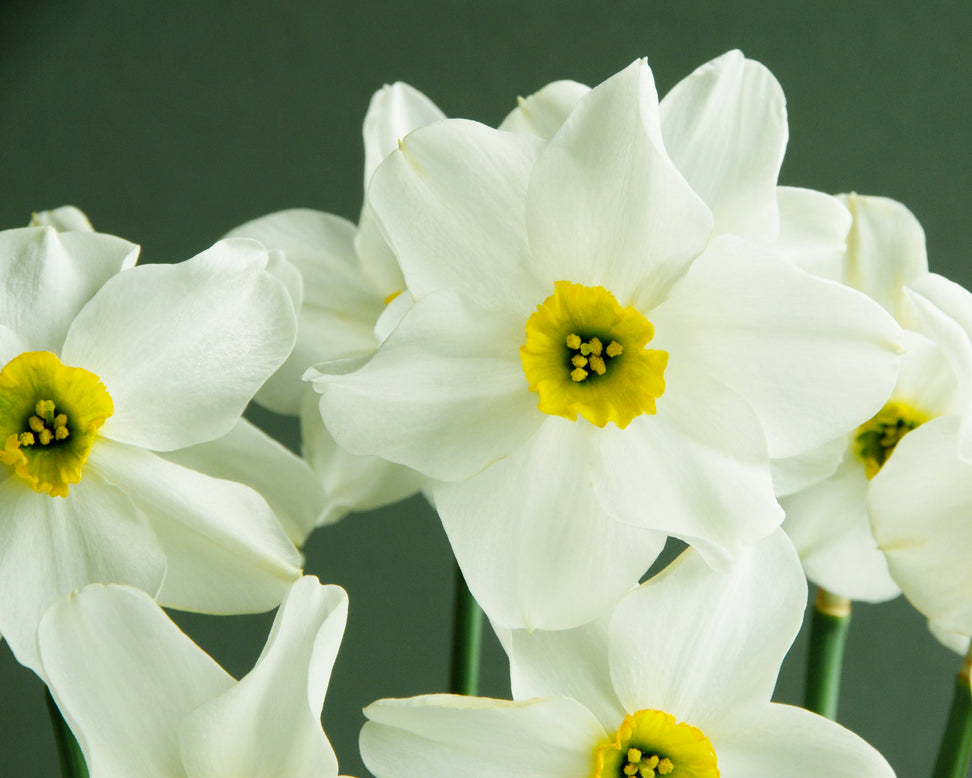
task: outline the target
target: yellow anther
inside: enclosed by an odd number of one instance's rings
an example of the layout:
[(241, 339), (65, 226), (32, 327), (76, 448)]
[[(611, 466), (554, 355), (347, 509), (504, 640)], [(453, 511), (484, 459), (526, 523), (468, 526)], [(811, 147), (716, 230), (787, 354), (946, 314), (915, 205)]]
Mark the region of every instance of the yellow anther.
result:
[(402, 293), (401, 291), (397, 291), (390, 294), (384, 298), (384, 303), (386, 306), (398, 297)]
[(645, 757), (641, 760), (647, 768), (653, 769), (657, 767), (660, 761), (658, 755), (652, 755), (649, 757)]
[(599, 375), (604, 375), (606, 371), (606, 367), (603, 359), (599, 356), (592, 354), (589, 359), (590, 365), (592, 370)]
[(638, 772), (639, 778), (655, 778), (656, 773), (654, 769), (647, 767), (642, 765), (642, 766), (638, 768)]
[(616, 341), (612, 340), (606, 348), (605, 353), (610, 357), (615, 357), (621, 354), (624, 348)]
[(581, 348), (581, 341), (580, 337), (576, 334), (572, 333), (567, 336), (566, 341), (567, 346), (572, 349), (576, 350)]
[(62, 413), (56, 416), (53, 422), (55, 429), (65, 427), (67, 422), (67, 418), (66, 414)]
[(30, 432), (23, 432), (18, 438), (20, 445), (25, 447), (29, 446), (34, 445), (35, 441), (34, 435)]
[(674, 769), (674, 764), (670, 759), (666, 758), (660, 761), (658, 765), (657, 770), (660, 775), (665, 775), (670, 774)]
[(37, 416), (31, 416), (28, 421), (29, 426), (32, 431), (38, 433), (45, 429), (45, 425), (43, 420)]
[(588, 376), (588, 372), (582, 368), (578, 367), (572, 370), (570, 374), (572, 381), (577, 382), (581, 382)]
[(592, 353), (596, 356), (600, 356), (602, 352), (603, 346), (602, 342), (596, 336), (589, 341), (591, 348)]
[(54, 432), (55, 440), (61, 441), (69, 437), (69, 429), (65, 426), (56, 426)]
[(635, 748), (629, 748), (627, 754), (627, 758), (629, 762), (637, 762), (642, 759), (642, 753), (639, 749)]
[(45, 428), (38, 433), (38, 435), (41, 445), (45, 446), (49, 444), (53, 438), (53, 434), (50, 430)]
[(579, 368), (584, 367), (588, 364), (588, 360), (584, 357), (578, 354), (572, 357), (571, 361), (574, 366)]
[(628, 762), (623, 768), (623, 772), (625, 775), (632, 776), (636, 775), (639, 771), (638, 765)]
[(49, 421), (53, 419), (53, 415), (55, 408), (54, 402), (50, 400), (40, 400), (36, 402), (35, 410), (36, 414), (41, 417), (47, 419), (49, 415), (50, 417)]

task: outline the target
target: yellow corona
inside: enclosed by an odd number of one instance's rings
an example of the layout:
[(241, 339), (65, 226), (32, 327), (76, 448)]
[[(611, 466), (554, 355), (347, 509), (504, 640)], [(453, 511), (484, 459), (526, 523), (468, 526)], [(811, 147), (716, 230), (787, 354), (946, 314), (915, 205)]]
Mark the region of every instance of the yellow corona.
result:
[(716, 778), (720, 775), (714, 749), (710, 741), (699, 729), (677, 721), (672, 715), (658, 710), (646, 709), (627, 716), (622, 723), (613, 742), (597, 748), (595, 778), (652, 778), (671, 775), (675, 778)]

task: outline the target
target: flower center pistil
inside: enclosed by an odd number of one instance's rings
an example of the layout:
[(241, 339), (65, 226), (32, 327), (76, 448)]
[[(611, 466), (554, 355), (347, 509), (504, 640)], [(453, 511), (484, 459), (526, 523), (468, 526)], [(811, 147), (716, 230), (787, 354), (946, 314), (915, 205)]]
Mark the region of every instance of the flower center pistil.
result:
[(614, 741), (601, 746), (596, 753), (596, 770), (594, 778), (652, 778), (671, 775), (675, 778), (716, 778), (720, 775), (716, 760), (716, 755), (711, 743), (701, 731), (683, 722), (677, 722), (672, 715), (659, 710), (645, 709), (625, 717)]
[(855, 452), (864, 463), (866, 478), (871, 479), (878, 473), (903, 437), (908, 433), (927, 421), (929, 417), (904, 402), (890, 401), (870, 420), (858, 428), (855, 434)]
[(7, 363), (0, 372), (0, 463), (8, 466), (35, 491), (53, 496), (67, 497), (69, 485), (80, 481), (83, 466), (99, 429), (113, 412), (113, 403), (106, 389), (97, 376), (81, 368), (66, 366), (51, 352), (25, 352)]
[(538, 407), (541, 411), (575, 421), (578, 414), (601, 428), (611, 421), (623, 429), (637, 416), (656, 413), (655, 401), (665, 390), (664, 372), (668, 359), (667, 352), (645, 348), (654, 335), (653, 325), (633, 307), (623, 308), (609, 291), (602, 287), (590, 287), (559, 280), (554, 286), (554, 293), (540, 304), (526, 322), (526, 342), (520, 349), (521, 362), (530, 390), (539, 394)]

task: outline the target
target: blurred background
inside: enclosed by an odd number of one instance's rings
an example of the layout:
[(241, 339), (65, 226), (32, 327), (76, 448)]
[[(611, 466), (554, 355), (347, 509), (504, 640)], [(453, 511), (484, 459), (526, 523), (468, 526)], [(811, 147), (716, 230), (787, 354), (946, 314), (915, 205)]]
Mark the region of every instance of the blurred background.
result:
[[(272, 211), (304, 205), (357, 220), (362, 194), (361, 125), (371, 94), (384, 83), (404, 80), (428, 94), (447, 114), (497, 124), (523, 95), (564, 77), (594, 85), (643, 55), (649, 58), (661, 95), (697, 66), (733, 47), (770, 67), (788, 99), (790, 138), (780, 182), (832, 192), (850, 191), (894, 197), (912, 208), (926, 230), (931, 268), (972, 287), (966, 215), (972, 196), (970, 125), (972, 4), (944, 2), (816, 0), (812, 3), (722, 2), (445, 2), (433, 0), (328, 3), (251, 0), (247, 3), (55, 2), (6, 0), (0, 13), (0, 228), (24, 226), (32, 212), (72, 203), (85, 211), (97, 229), (142, 244), (142, 262), (179, 261), (202, 251), (234, 226)], [(420, 498), (387, 509), (353, 516), (310, 536), (305, 570), (348, 589), (352, 603), (348, 628), (325, 704), (324, 723), (345, 774), (366, 776), (356, 749), (362, 707), (376, 698), (445, 691), (452, 596), (452, 559), (438, 520)], [(839, 720), (882, 750), (900, 776), (929, 773), (960, 659), (931, 639), (920, 616), (902, 599), (887, 605), (855, 606)], [(56, 776), (57, 761), (41, 683), (0, 644), (0, 777)], [(273, 615), (217, 618), (175, 614), (179, 624), (238, 678), (246, 673), (261, 649)], [(487, 642), (481, 693), (507, 697), (510, 687), (503, 654), (492, 637)], [(806, 633), (797, 640), (780, 678), (777, 700), (800, 702)], [(296, 447), (296, 424), (255, 409), (250, 416)]]

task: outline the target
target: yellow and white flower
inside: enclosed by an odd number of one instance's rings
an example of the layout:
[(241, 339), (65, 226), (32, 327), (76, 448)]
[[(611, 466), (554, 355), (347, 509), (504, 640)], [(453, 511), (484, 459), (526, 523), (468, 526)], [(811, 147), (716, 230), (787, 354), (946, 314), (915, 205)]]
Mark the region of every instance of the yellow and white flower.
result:
[(780, 665), (801, 624), (807, 587), (794, 549), (780, 530), (740, 555), (730, 573), (716, 573), (691, 548), (657, 577), (625, 596), (611, 611), (586, 626), (556, 632), (514, 631), (511, 641), (513, 702), (447, 695), (377, 701), (364, 710), (368, 718), (360, 737), (361, 754), (369, 770), (379, 778), (435, 778), (465, 774), (487, 778), (513, 775), (534, 778), (653, 778), (666, 775), (701, 778), (845, 776), (849, 778), (891, 778), (893, 772), (885, 760), (860, 738), (835, 723), (805, 710), (770, 702)]
[(297, 579), (282, 601), (263, 652), (252, 670), (238, 683), (177, 628), (147, 594), (131, 587), (92, 585), (51, 607), (39, 627), (40, 653), (51, 693), (79, 742), (92, 778), (115, 776), (163, 776), (173, 778), (212, 776), (298, 778), (338, 776), (338, 762), (319, 721), (330, 674), (341, 642), (347, 616), (347, 594), (338, 586), (322, 586), (313, 576)]
[[(119, 582), (139, 587), (172, 607), (213, 612), (254, 612), (274, 607), (300, 572), (300, 558), (264, 498), (243, 484), (211, 477), (173, 461), (191, 448), (202, 447), (240, 430), (240, 414), (253, 393), (284, 359), (294, 342), (294, 308), (283, 286), (266, 271), (267, 252), (253, 241), (224, 241), (183, 264), (134, 266), (139, 247), (117, 238), (83, 230), (60, 232), (49, 226), (0, 231), (0, 568), (0, 630), (20, 662), (37, 671), (36, 632), (41, 615), (57, 599), (92, 582)], [(253, 454), (267, 460), (258, 444)]]
[(782, 91), (767, 69), (735, 52), (709, 63), (677, 86), (659, 107), (650, 70), (640, 61), (583, 95), (551, 139), (494, 130), (469, 121), (449, 120), (412, 132), (375, 172), (368, 195), (415, 302), (374, 355), (322, 365), (312, 372), (325, 422), (337, 441), (357, 454), (376, 454), (414, 468), (434, 479), (433, 498), (469, 587), (495, 623), (503, 627), (569, 628), (590, 619), (638, 581), (671, 533), (695, 545), (711, 563), (722, 564), (778, 527), (783, 518), (770, 481), (769, 457), (788, 457), (852, 429), (878, 412), (892, 390), (898, 368), (896, 323), (879, 306), (854, 290), (810, 276), (785, 260), (793, 234), (812, 233), (818, 253), (829, 257), (850, 223), (845, 209), (830, 197), (808, 193), (802, 222), (775, 185), (787, 133)]

